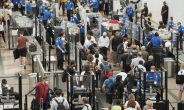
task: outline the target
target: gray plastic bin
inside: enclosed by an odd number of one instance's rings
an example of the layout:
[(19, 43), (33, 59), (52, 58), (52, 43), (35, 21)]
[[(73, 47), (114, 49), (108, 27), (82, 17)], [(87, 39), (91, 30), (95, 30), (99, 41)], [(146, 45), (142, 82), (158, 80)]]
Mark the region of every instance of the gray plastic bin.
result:
[(175, 69), (174, 60), (171, 58), (164, 58), (164, 67), (167, 71), (168, 77), (174, 77), (174, 67)]

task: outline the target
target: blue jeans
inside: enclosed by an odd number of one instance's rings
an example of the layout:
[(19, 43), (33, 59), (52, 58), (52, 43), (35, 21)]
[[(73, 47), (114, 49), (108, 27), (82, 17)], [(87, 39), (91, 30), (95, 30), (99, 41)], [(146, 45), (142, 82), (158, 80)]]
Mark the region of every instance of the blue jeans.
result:
[(112, 63), (116, 64), (118, 59), (117, 56), (117, 52), (114, 51), (113, 54), (114, 52), (114, 62)]
[(96, 72), (96, 88), (98, 88), (98, 80), (102, 79), (101, 78), (101, 72), (102, 71), (98, 70)]

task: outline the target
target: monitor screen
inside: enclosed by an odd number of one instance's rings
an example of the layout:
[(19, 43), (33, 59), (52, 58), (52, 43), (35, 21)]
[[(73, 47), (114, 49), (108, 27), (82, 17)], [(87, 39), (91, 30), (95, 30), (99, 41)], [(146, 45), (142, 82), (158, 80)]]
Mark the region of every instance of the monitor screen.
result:
[(146, 88), (148, 88), (153, 87), (151, 88), (155, 87), (155, 86), (154, 82), (156, 81), (146, 81)]
[(10, 92), (9, 91), (7, 87), (2, 87), (2, 95), (8, 95), (6, 94)]

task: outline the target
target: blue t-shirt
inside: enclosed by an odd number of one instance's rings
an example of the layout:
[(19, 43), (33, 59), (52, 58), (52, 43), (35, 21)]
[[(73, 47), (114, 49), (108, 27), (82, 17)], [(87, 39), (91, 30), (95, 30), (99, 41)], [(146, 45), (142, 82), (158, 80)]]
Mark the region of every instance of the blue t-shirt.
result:
[(149, 72), (146, 76), (146, 81), (156, 81), (154, 82), (155, 86), (158, 86), (156, 87), (160, 86), (161, 80), (161, 75), (159, 73), (155, 73)]
[(106, 85), (106, 92), (107, 94), (111, 94), (110, 91), (111, 85), (117, 80), (114, 78), (109, 78), (105, 80), (103, 84)]
[(174, 22), (172, 21), (170, 21), (168, 26), (168, 30), (172, 29), (174, 24)]

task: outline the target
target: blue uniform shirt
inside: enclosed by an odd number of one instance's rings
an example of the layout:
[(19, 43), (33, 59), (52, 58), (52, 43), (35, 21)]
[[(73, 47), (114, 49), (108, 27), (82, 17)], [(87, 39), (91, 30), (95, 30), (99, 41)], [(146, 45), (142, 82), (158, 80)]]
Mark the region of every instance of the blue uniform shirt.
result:
[(48, 20), (52, 18), (52, 17), (51, 13), (46, 10), (45, 10), (43, 14), (43, 20)]
[(168, 30), (172, 29), (172, 28), (174, 24), (174, 22), (172, 21), (170, 21), (168, 26)]
[(65, 4), (65, 8), (68, 10), (72, 10), (74, 5), (73, 2), (66, 2)]
[(19, 0), (11, 0), (11, 1), (13, 4), (14, 5), (18, 5)]
[(91, 3), (93, 6), (93, 8), (99, 8), (99, 5), (98, 0), (92, 0), (92, 3)]
[(20, 5), (24, 6), (25, 4), (25, 0), (20, 0)]
[(182, 32), (183, 26), (181, 24), (178, 28), (178, 33), (182, 34)]
[(59, 37), (57, 37), (55, 41), (55, 48), (58, 49), (58, 44), (60, 47), (61, 48), (65, 48), (63, 46), (63, 42), (61, 38)]
[(147, 39), (148, 37), (151, 41), (153, 35), (154, 36), (153, 34), (147, 34), (145, 37), (144, 41), (144, 45), (147, 46)]
[(153, 47), (160, 47), (160, 46), (162, 43), (161, 39), (157, 36), (153, 36), (151, 40)]
[(106, 93), (108, 94), (112, 94), (110, 93), (110, 89), (111, 85), (117, 80), (114, 78), (109, 78), (105, 80), (103, 84), (107, 85), (106, 86)]
[(32, 8), (30, 3), (29, 2), (26, 6), (26, 9), (27, 13), (32, 12)]
[(127, 32), (127, 31), (125, 26), (124, 25), (121, 29), (120, 35), (122, 36), (128, 33)]
[(39, 7), (39, 14), (46, 12), (45, 11), (45, 7), (41, 5)]
[(126, 9), (126, 13), (129, 17), (130, 14), (133, 18), (134, 16), (134, 11), (132, 7), (127, 7)]
[(79, 24), (79, 21), (77, 17), (73, 16), (72, 18), (71, 16), (70, 22), (72, 23)]
[(83, 34), (85, 33), (85, 29), (84, 25), (80, 25), (79, 27), (80, 29), (80, 33)]
[(125, 18), (124, 16), (122, 22), (124, 23), (129, 20), (128, 16), (126, 14)]
[(154, 82), (155, 86), (159, 87), (157, 86), (162, 86), (160, 85), (161, 81), (161, 75), (160, 74), (156, 72), (156, 73), (149, 72), (146, 76), (146, 81), (156, 81)]

